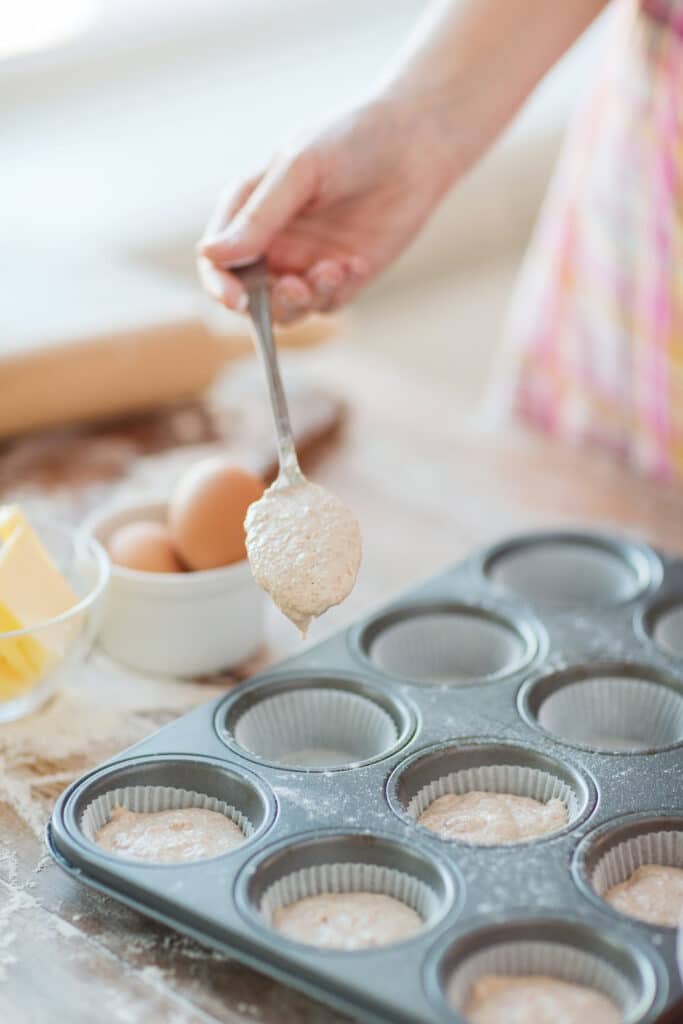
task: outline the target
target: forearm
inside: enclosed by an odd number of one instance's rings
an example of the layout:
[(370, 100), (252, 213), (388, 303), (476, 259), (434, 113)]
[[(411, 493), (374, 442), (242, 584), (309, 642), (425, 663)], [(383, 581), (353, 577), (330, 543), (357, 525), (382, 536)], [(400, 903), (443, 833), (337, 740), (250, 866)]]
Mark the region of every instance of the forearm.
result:
[(473, 163), (502, 130), (543, 75), (606, 6), (607, 0), (439, 0), (428, 11), (380, 84), (380, 96), (402, 110), (408, 119), (429, 120), (435, 146), (443, 147), (452, 177), (457, 176)]

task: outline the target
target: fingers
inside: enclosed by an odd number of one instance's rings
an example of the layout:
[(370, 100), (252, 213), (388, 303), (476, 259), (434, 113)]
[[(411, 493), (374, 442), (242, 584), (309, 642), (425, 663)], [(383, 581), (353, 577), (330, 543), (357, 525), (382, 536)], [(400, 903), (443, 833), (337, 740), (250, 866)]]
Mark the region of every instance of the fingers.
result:
[[(350, 300), (361, 285), (366, 275), (360, 273), (361, 261), (349, 260), (322, 260), (316, 263), (306, 275), (285, 274), (274, 278), (271, 285), (271, 311), (274, 321), (283, 324), (289, 324), (313, 312), (328, 312), (338, 308)], [(228, 271), (218, 269), (205, 257), (198, 261), (200, 280), (207, 293), (226, 307), (241, 313), (246, 311), (246, 295), (240, 281)]]
[(245, 312), (247, 307), (247, 297), (241, 282), (233, 275), (226, 271), (218, 270), (207, 258), (200, 258), (197, 262), (198, 272), (201, 284), (208, 295), (228, 308), (240, 313)]
[(361, 257), (351, 256), (344, 256), (334, 259), (326, 259), (316, 262), (307, 274), (307, 279), (313, 292), (313, 308), (318, 311), (325, 312), (337, 309), (351, 298), (369, 275), (369, 267), (367, 261)]
[(232, 182), (223, 189), (205, 228), (200, 243), (222, 231), (250, 197), (264, 175), (258, 175), (236, 185)]
[(312, 310), (313, 294), (307, 282), (303, 279), (295, 275), (285, 275), (275, 280), (271, 289), (271, 312), (273, 317), (278, 323), (287, 324), (299, 319)]
[(199, 253), (219, 266), (229, 266), (252, 260), (264, 254), (274, 236), (314, 197), (317, 179), (314, 159), (303, 156), (290, 161), (280, 161), (266, 173), (228, 224), (200, 243)]
[(346, 269), (338, 260), (330, 259), (323, 259), (314, 264), (307, 274), (307, 280), (312, 291), (315, 308), (323, 311), (333, 306), (337, 294), (345, 282), (347, 275)]
[(368, 275), (367, 260), (355, 257), (342, 257), (320, 260), (304, 276), (286, 274), (276, 278), (273, 282), (271, 290), (271, 309), (274, 319), (280, 323), (290, 323), (312, 312), (329, 312), (346, 303), (356, 292)]
[(317, 262), (305, 276), (286, 274), (275, 278), (271, 287), (271, 311), (275, 320), (280, 323), (290, 323), (314, 311), (326, 311), (334, 306), (337, 294), (346, 281), (347, 275), (344, 267), (336, 260), (328, 259)]
[[(235, 276), (217, 267), (206, 257), (198, 255), (197, 268), (201, 284), (208, 295), (228, 308), (241, 312), (246, 311), (247, 299), (243, 286)], [(261, 175), (235, 186), (228, 186), (222, 193), (207, 223), (202, 240), (212, 236), (224, 229), (226, 225), (245, 203), (261, 180)], [(200, 250), (202, 242), (197, 246)]]
[(208, 223), (202, 240), (197, 247), (199, 275), (205, 290), (226, 307), (242, 313), (246, 308), (246, 294), (238, 278), (229, 272), (229, 267), (246, 263), (266, 253), (271, 274), (271, 301), (273, 318), (280, 323), (289, 323), (313, 311), (326, 312), (337, 308), (353, 296), (368, 274), (367, 260), (347, 253), (323, 255), (325, 246), (312, 232), (287, 233), (282, 231), (315, 198), (318, 174), (314, 155), (307, 153), (288, 161), (280, 161), (263, 175), (224, 191)]

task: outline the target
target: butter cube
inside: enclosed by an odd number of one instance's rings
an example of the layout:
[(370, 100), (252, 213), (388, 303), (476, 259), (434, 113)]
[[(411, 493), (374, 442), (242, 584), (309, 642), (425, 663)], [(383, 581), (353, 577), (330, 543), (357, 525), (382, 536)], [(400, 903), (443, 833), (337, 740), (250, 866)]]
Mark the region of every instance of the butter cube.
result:
[(36, 625), (63, 613), (78, 603), (78, 598), (59, 572), (32, 529), (27, 525), (17, 525), (9, 534), (0, 548), (0, 600), (24, 626)]
[[(0, 636), (0, 699), (5, 700), (16, 698), (31, 688), (42, 676), (50, 665), (58, 660), (58, 655), (51, 651), (32, 635), (28, 634), (23, 636), (15, 637)], [(22, 625), (4, 605), (0, 604), (0, 634), (21, 629)]]
[(6, 542), (17, 527), (21, 526), (27, 529), (31, 529), (18, 505), (6, 505), (0, 507), (0, 541)]
[(31, 688), (40, 678), (66, 651), (70, 634), (75, 624), (71, 622), (54, 624), (33, 634), (15, 637), (1, 635), (39, 625), (71, 609), (79, 601), (77, 596), (62, 576), (17, 506), (5, 506), (0, 509), (0, 699), (10, 699)]

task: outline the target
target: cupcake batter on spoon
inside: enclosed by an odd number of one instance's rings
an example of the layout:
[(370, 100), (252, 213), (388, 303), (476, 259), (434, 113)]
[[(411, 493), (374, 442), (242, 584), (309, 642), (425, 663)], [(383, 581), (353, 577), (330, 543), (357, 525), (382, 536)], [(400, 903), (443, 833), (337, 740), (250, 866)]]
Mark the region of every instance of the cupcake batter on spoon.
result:
[(342, 502), (328, 491), (298, 473), (290, 479), (280, 476), (259, 501), (250, 506), (245, 522), (247, 551), (255, 580), (272, 598), (285, 615), (305, 634), (312, 619), (345, 599), (354, 585), (361, 558), (361, 543), (358, 523)]
[(247, 553), (255, 580), (305, 636), (311, 620), (345, 599), (353, 587), (361, 560), (361, 543), (358, 523), (343, 503), (328, 491), (306, 479), (299, 468), (272, 333), (267, 271), (260, 260), (237, 271), (246, 289), (249, 309), (266, 373), (277, 435), (280, 470), (277, 479), (260, 500), (250, 506), (245, 521)]

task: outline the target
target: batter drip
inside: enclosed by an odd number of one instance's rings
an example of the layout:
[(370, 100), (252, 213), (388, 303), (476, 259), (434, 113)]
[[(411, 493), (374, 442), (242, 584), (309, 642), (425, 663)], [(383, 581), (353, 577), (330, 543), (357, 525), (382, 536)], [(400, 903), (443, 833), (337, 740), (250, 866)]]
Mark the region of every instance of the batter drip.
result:
[(245, 521), (247, 551), (253, 575), (258, 585), (268, 593), (279, 608), (305, 635), (312, 619), (345, 599), (353, 588), (361, 560), (361, 541), (358, 523), (343, 503), (323, 488), (298, 475), (293, 482), (285, 482), (280, 478), (267, 490), (261, 499), (250, 506)]

